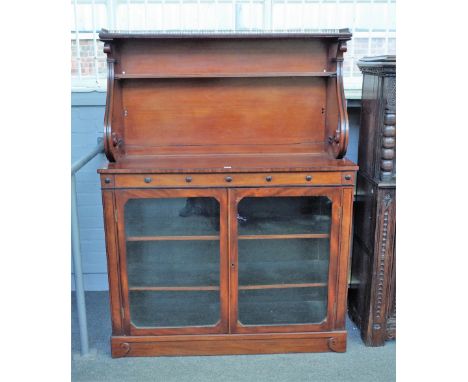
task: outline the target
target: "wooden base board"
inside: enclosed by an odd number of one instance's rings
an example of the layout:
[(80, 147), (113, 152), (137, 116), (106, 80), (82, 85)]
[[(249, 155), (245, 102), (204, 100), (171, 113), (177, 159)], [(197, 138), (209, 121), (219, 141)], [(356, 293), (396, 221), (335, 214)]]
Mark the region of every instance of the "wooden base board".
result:
[(241, 335), (234, 334), (226, 335), (189, 335), (167, 336), (115, 336), (111, 337), (111, 352), (113, 358), (129, 356), (180, 356), (213, 355), (265, 354), (288, 353), (325, 352), (331, 351), (338, 352), (345, 352), (347, 332), (343, 331), (308, 333), (263, 334)]

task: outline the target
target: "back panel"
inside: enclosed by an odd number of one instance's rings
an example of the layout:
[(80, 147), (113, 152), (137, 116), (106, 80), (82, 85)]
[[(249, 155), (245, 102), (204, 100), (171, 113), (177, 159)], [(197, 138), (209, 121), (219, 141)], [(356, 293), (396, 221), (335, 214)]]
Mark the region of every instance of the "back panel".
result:
[(268, 78), (224, 78), (142, 79), (122, 80), (122, 106), (124, 110), (125, 141), (127, 154), (195, 153), (278, 152), (306, 152), (323, 151), (324, 110), (326, 102), (326, 79), (318, 77), (288, 77)]

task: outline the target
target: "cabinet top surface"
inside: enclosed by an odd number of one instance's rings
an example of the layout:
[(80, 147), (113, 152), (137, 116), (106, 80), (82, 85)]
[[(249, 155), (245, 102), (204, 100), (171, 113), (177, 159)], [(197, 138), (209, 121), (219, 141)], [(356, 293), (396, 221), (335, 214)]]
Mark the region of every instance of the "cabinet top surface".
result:
[(223, 154), (219, 155), (185, 155), (169, 156), (165, 155), (143, 156), (126, 157), (115, 163), (108, 163), (107, 167), (98, 171), (102, 173), (203, 173), (268, 172), (310, 171), (354, 171), (358, 169), (357, 165), (347, 159), (336, 159), (326, 153), (318, 154), (296, 154), (286, 153), (284, 154), (256, 155)]
[(345, 40), (351, 39), (352, 35), (348, 28), (342, 29), (322, 29), (300, 30), (273, 30), (265, 31), (261, 30), (243, 31), (217, 30), (211, 31), (202, 31), (198, 30), (190, 31), (130, 31), (110, 30), (102, 29), (99, 34), (100, 40), (125, 39), (216, 39), (223, 39), (276, 38), (327, 38)]

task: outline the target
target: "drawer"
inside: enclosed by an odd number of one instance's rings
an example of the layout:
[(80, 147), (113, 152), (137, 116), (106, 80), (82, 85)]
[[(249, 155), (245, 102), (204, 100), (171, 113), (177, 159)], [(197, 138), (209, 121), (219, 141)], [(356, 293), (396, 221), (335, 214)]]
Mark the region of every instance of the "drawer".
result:
[(292, 186), (325, 185), (354, 185), (355, 175), (354, 171), (343, 172), (277, 173), (244, 173), (190, 174), (131, 174), (101, 175), (101, 183), (103, 188), (131, 188), (186, 187), (233, 187), (280, 186), (285, 185)]

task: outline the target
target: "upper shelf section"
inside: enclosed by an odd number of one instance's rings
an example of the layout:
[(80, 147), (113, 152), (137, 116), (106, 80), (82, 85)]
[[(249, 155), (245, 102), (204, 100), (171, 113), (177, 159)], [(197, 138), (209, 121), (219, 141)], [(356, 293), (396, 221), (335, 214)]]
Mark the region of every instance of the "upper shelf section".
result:
[(347, 41), (352, 37), (348, 29), (338, 30), (247, 32), (163, 32), (159, 33), (102, 31), (100, 35), (108, 62), (108, 87), (105, 120), (105, 152), (110, 161), (117, 162), (129, 155), (169, 155), (220, 153), (267, 153), (283, 152), (286, 146), (291, 148), (289, 152), (316, 153), (331, 150), (335, 158), (342, 158), (346, 150), (348, 133), (346, 108), (342, 83), (342, 63)]

